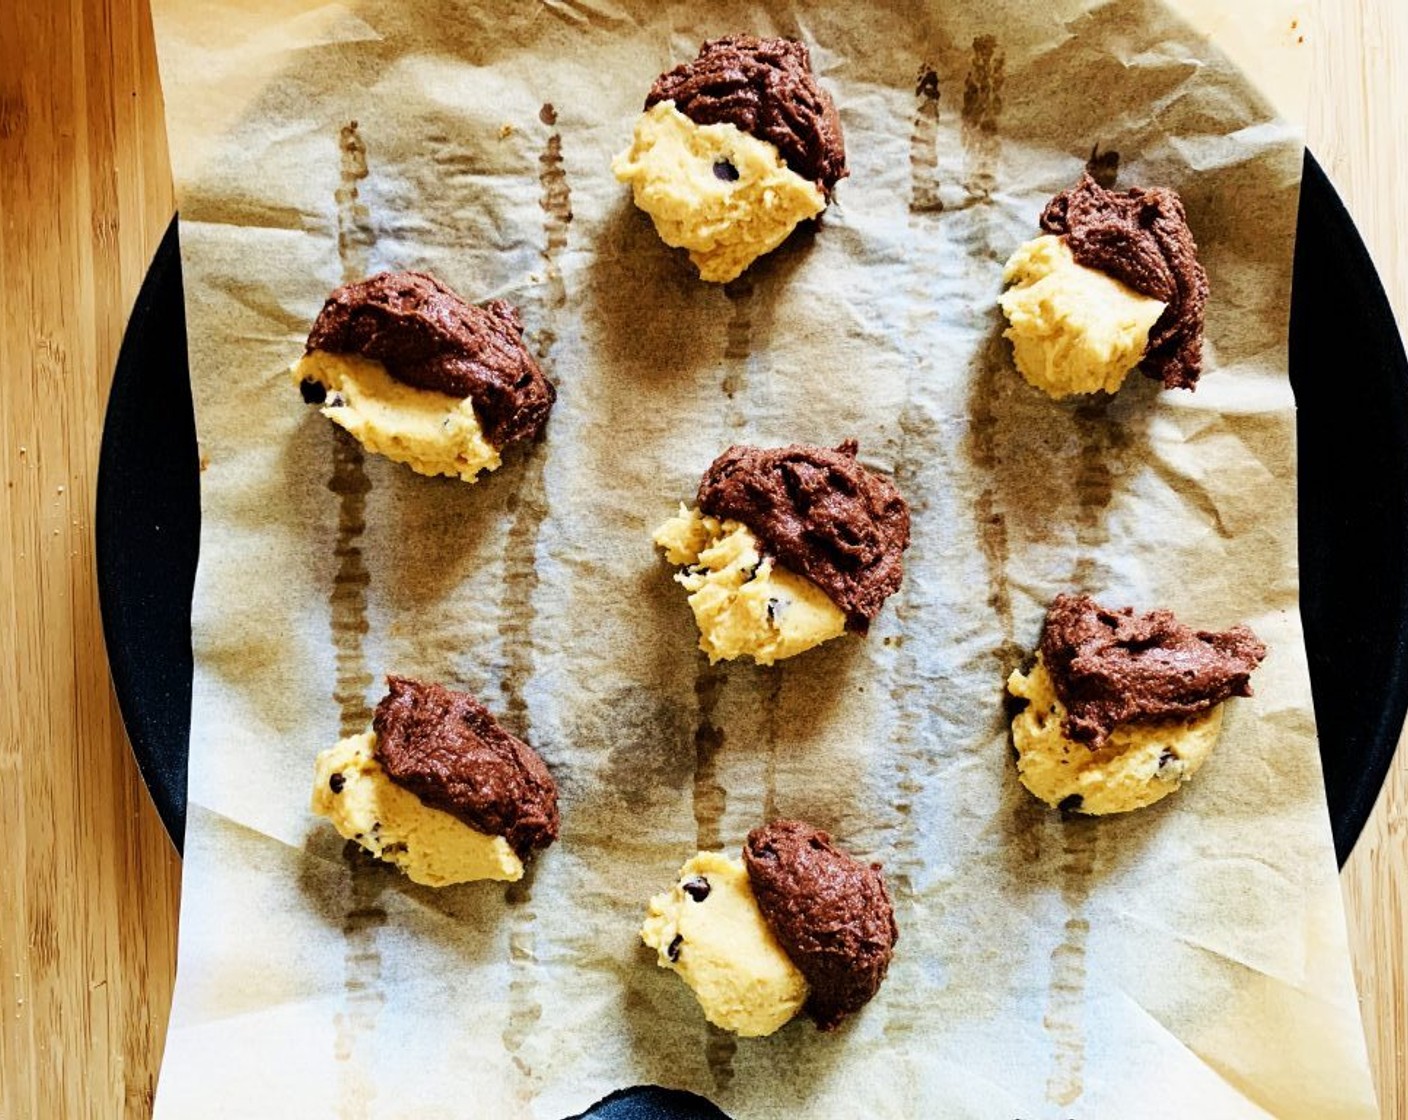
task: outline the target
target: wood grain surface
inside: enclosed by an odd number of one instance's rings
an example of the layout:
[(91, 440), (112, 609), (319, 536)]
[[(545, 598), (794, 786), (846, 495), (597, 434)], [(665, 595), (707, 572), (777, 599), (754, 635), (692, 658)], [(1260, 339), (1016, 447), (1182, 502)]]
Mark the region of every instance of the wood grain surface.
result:
[[(173, 980), (179, 865), (131, 761), (103, 658), (91, 531), (97, 454), (107, 391), (128, 310), (172, 209), (160, 90), (146, 0), (0, 0), (0, 508), (0, 832), (9, 843), (0, 880), (0, 1119), (149, 1116)], [(1309, 141), (1346, 197), (1378, 261), (1401, 321), (1408, 321), (1408, 0), (1314, 0), (1303, 30), (1316, 59)], [(1365, 1020), (1386, 1119), (1408, 1120), (1405, 900), (1408, 896), (1408, 752), (1403, 754), (1343, 877)]]

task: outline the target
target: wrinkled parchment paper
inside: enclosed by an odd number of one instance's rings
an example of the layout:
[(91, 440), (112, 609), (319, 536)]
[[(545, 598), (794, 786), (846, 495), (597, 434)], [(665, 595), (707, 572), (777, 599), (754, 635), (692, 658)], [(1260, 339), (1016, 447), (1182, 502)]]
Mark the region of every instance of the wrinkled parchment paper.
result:
[[(196, 674), (179, 984), (157, 1104), (159, 1117), (563, 1117), (632, 1082), (700, 1091), (739, 1117), (1371, 1117), (1375, 1112), (1348, 962), (1297, 611), (1294, 424), (1285, 345), (1300, 139), (1212, 46), (1150, 0), (948, 0), (922, 5), (654, 4), (639, 0), (304, 4), (158, 1), (157, 26), (180, 190), (191, 352), (203, 456), (203, 536), (194, 623)], [(837, 442), (853, 435), (868, 463), (894, 473), (915, 514), (906, 581), (867, 640), (845, 638), (775, 669), (704, 664), (683, 594), (647, 539), (728, 443)], [(1047, 600), (1072, 586), (1216, 627), (1247, 620), (1272, 647), (1253, 699), (1233, 703), (1214, 759), (1179, 796), (1124, 819), (1061, 821), (1017, 785), (1002, 713), (1002, 678), (1035, 642)], [(701, 284), (608, 173), (653, 77), (713, 35), (741, 28), (802, 37), (841, 109), (852, 170), (816, 235), (802, 234), (727, 289)], [(888, 868), (902, 937), (880, 996), (837, 1035), (797, 1022), (769, 1040), (737, 1042), (707, 1027), (688, 989), (637, 943), (643, 904), (697, 847), (737, 849), (749, 828), (775, 815), (801, 815)], [(299, 400), (285, 373), (326, 293), (345, 279), (399, 266), (432, 270), (472, 299), (513, 299), (561, 395), (546, 440), (476, 486), (426, 478), (360, 451)], [(996, 306), (1002, 263), (1095, 150), (1104, 171), (1182, 190), (1212, 281), (1206, 377), (1196, 394), (1166, 393), (1137, 375), (1114, 401), (1059, 406), (1026, 387), (1012, 369)], [(427, 890), (355, 857), (307, 808), (314, 754), (365, 723), (389, 670), (469, 687), (542, 752), (562, 784), (563, 835), (522, 884)]]

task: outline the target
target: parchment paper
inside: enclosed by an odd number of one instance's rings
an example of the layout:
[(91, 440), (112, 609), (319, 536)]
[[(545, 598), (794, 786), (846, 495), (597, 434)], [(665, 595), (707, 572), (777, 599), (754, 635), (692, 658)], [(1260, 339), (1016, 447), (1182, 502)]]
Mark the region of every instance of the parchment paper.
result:
[[(180, 193), (191, 355), (203, 456), (203, 535), (194, 620), (196, 673), (179, 981), (156, 1112), (170, 1117), (561, 1117), (638, 1081), (695, 1089), (743, 1120), (773, 1117), (1368, 1117), (1376, 1114), (1350, 975), (1297, 610), (1294, 427), (1284, 345), (1301, 148), (1298, 136), (1207, 41), (1150, 0), (952, 0), (924, 5), (653, 4), (640, 2), (248, 4), (157, 2), (157, 26)], [(686, 602), (647, 537), (729, 443), (837, 442), (856, 435), (866, 462), (894, 473), (915, 514), (906, 580), (867, 640), (839, 640), (773, 670), (704, 664)], [(1061, 821), (1018, 787), (1003, 720), (1002, 678), (1035, 641), (1048, 599), (1072, 586), (1216, 627), (1247, 620), (1272, 647), (1252, 699), (1231, 703), (1220, 748), (1186, 791), (1128, 818)], [(843, 115), (851, 169), (818, 233), (800, 235), (726, 289), (704, 284), (657, 237), (609, 172), (653, 77), (712, 35), (743, 28), (802, 37)], [(887, 868), (902, 933), (890, 978), (874, 1003), (834, 1036), (797, 1022), (768, 1040), (738, 1042), (707, 1027), (687, 988), (637, 943), (643, 904), (697, 847), (737, 849), (748, 829), (774, 815), (801, 815)], [(344, 279), (399, 266), (432, 270), (472, 299), (513, 299), (561, 395), (545, 440), (476, 486), (427, 478), (361, 452), (300, 401), (284, 375), (326, 293)], [(1059, 406), (1026, 387), (1011, 367), (996, 307), (1002, 263), (1097, 148), (1129, 183), (1171, 184), (1182, 190), (1212, 281), (1206, 376), (1195, 395), (1163, 391), (1137, 375), (1114, 401)], [(314, 754), (366, 722), (389, 670), (470, 688), (542, 752), (562, 785), (563, 835), (522, 884), (428, 890), (356, 857), (307, 809)]]

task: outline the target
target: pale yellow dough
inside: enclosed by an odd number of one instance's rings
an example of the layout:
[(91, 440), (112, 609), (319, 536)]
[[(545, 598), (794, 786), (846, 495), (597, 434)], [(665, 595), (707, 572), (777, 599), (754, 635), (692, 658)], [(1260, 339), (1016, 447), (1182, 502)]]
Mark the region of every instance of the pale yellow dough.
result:
[[(1091, 815), (1125, 812), (1153, 804), (1177, 790), (1199, 770), (1216, 744), (1222, 724), (1222, 705), (1189, 719), (1117, 725), (1104, 745), (1097, 750), (1066, 738), (1061, 727), (1065, 712), (1040, 656), (1029, 673), (1013, 672), (1006, 685), (1010, 694), (1030, 702), (1012, 721), (1013, 741), (1017, 751), (1019, 779), (1034, 795), (1053, 807), (1062, 805)], [(1066, 800), (1078, 796), (1078, 805)]]
[(313, 379), (328, 390), (328, 399), (320, 411), (355, 437), (369, 451), (407, 465), (424, 476), (449, 475), (472, 483), (481, 471), (494, 471), (502, 462), (498, 450), (486, 440), (470, 400), (406, 385), (392, 378), (382, 363), (358, 356), (314, 351), (293, 364), (289, 371), (295, 383)]
[[(636, 121), (632, 146), (613, 159), (612, 170), (619, 180), (632, 186), (635, 204), (650, 215), (661, 238), (670, 246), (685, 248), (705, 281), (725, 282), (738, 277), (754, 260), (780, 246), (798, 223), (824, 211), (827, 201), (819, 187), (788, 168), (776, 147), (729, 124), (697, 125), (667, 101), (656, 104)], [(737, 169), (738, 179), (730, 181), (717, 177), (714, 167), (723, 160)]]
[[(371, 731), (346, 738), (318, 755), (311, 811), (328, 819), (345, 839), (354, 840), (374, 856), (399, 867), (413, 882), (436, 887), (477, 880), (519, 881), (524, 872), (523, 864), (504, 837), (479, 832), (448, 813), (426, 806), (413, 793), (393, 783), (375, 758), (376, 732)], [(341, 775), (340, 791), (333, 792), (334, 775)]]
[[(653, 897), (640, 935), (645, 944), (657, 950), (658, 964), (679, 974), (694, 992), (709, 1022), (747, 1038), (775, 1033), (801, 1009), (808, 995), (807, 982), (781, 948), (757, 906), (743, 862), (717, 853), (700, 853), (683, 865), (674, 888)], [(708, 883), (708, 894), (698, 902), (685, 891), (685, 884), (700, 879)]]
[(1145, 354), (1150, 332), (1167, 305), (1144, 296), (1107, 274), (1077, 264), (1063, 237), (1043, 235), (1019, 247), (1005, 267), (1004, 282), (1011, 286), (999, 299), (1010, 325), (1004, 334), (1013, 344), (1017, 368), (1029, 383), (1056, 398), (1099, 391), (1116, 392)]
[(846, 615), (816, 584), (760, 555), (758, 542), (746, 526), (731, 520), (720, 521), (681, 504), (678, 514), (661, 525), (652, 537), (671, 563), (686, 567), (674, 577), (686, 590), (701, 635), (699, 646), (713, 662), (748, 657), (765, 666), (800, 653), (845, 632)]

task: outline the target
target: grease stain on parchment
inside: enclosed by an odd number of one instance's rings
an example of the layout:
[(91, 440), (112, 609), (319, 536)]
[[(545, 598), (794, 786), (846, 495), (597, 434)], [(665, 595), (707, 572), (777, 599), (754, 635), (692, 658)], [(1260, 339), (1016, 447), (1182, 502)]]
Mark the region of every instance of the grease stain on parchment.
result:
[(721, 385), (722, 393), (731, 404), (726, 413), (726, 422), (730, 427), (741, 428), (747, 419), (741, 407), (733, 403), (748, 387), (748, 372), (752, 349), (753, 307), (756, 289), (754, 282), (745, 274), (724, 285), (724, 294), (731, 307), (726, 329), (724, 358), (725, 372)]
[(1120, 169), (1121, 156), (1119, 152), (1114, 150), (1102, 151), (1098, 142), (1093, 146), (1086, 163), (1086, 170), (1099, 185), (1108, 190), (1114, 189)]
[[(337, 566), (329, 599), (334, 658), (333, 698), (339, 709), (340, 734), (345, 737), (365, 730), (371, 715), (366, 698), (373, 681), (362, 646), (368, 629), (367, 596), (370, 580), (361, 544), (366, 527), (366, 498), (371, 489), (361, 446), (340, 427), (329, 424), (333, 463), (328, 489), (337, 496), (338, 521), (334, 551)], [(344, 994), (341, 1008), (334, 1017), (334, 1048), (339, 1063), (338, 1114), (342, 1120), (364, 1120), (371, 1115), (376, 1089), (357, 1053), (360, 1041), (374, 1032), (379, 1012), (386, 1000), (381, 981), (382, 964), (377, 936), (388, 915), (377, 903), (386, 881), (384, 871), (354, 842), (343, 849), (348, 868), (348, 903), (342, 926), (344, 937)], [(367, 149), (354, 119), (339, 130), (340, 179), (334, 195), (337, 211), (337, 245), (344, 283), (364, 278), (375, 233), (368, 206), (360, 200), (359, 183), (368, 177)]]
[(943, 211), (944, 205), (940, 196), (938, 168), (938, 128), (940, 105), (940, 87), (937, 73), (931, 65), (924, 63), (919, 70), (915, 91), (916, 103), (910, 137), (910, 156), (911, 186), (909, 208), (911, 214), (937, 213)]
[[(993, 330), (975, 356), (970, 371), (972, 378), (968, 454), (978, 474), (985, 480), (974, 506), (977, 535), (986, 573), (987, 600), (996, 620), (998, 639), (993, 649), (1002, 681), (1020, 664), (1024, 653), (1015, 641), (1014, 619), (1009, 577), (1010, 545), (1007, 519), (998, 490), (999, 444), (996, 406), (999, 379), (1011, 375), (1007, 346), (999, 330)], [(965, 77), (960, 133), (966, 156), (969, 192), (987, 198), (995, 187), (1002, 142), (999, 129), (1003, 104), (1002, 96), (1005, 79), (1005, 55), (993, 36), (980, 36), (973, 41), (969, 69)]]
[(1007, 521), (994, 481), (999, 465), (998, 418), (994, 404), (998, 395), (998, 379), (1016, 375), (1009, 366), (1007, 346), (1000, 333), (993, 331), (975, 358), (973, 365), (974, 387), (971, 397), (969, 440), (969, 456), (975, 468), (986, 480), (975, 502), (974, 513), (978, 540), (986, 572), (986, 600), (995, 618), (998, 640), (992, 651), (998, 665), (999, 679), (1004, 681), (1024, 659), (1024, 649), (1016, 642), (1012, 597), (1009, 579), (1010, 545)]
[[(532, 723), (525, 693), (535, 662), (531, 627), (539, 578), (536, 560), (537, 548), (548, 509), (544, 477), (545, 457), (540, 449), (531, 449), (522, 465), (520, 486), (510, 503), (511, 521), (505, 540), (502, 585), (498, 614), (505, 664), (502, 688), (506, 715), (514, 731), (532, 743)], [(534, 876), (531, 866), (522, 879), (506, 888), (505, 898), (510, 910), (510, 974), (507, 1023), (501, 1039), (521, 1078), (514, 1097), (520, 1113), (527, 1116), (536, 1092), (535, 1072), (522, 1051), (543, 1010), (537, 995), (537, 952), (532, 885)], [(543, 257), (546, 279), (541, 318), (537, 326), (538, 358), (547, 359), (556, 341), (555, 318), (568, 299), (559, 259), (567, 244), (572, 214), (570, 189), (563, 161), (561, 133), (556, 129), (557, 113), (551, 102), (542, 104), (538, 120), (550, 129), (539, 157), (539, 205), (543, 213)], [(547, 375), (557, 383), (554, 370)]]
[(1042, 1023), (1052, 1043), (1051, 1067), (1045, 1092), (1050, 1103), (1065, 1108), (1077, 1101), (1085, 1091), (1083, 1081), (1086, 1051), (1084, 1011), (1087, 981), (1087, 945), (1091, 926), (1085, 912), (1091, 881), (1098, 859), (1099, 821), (1063, 815), (1061, 823), (1063, 855), (1060, 871), (1062, 896), (1069, 916), (1063, 927), (1062, 939), (1052, 951), (1048, 996)]
[(965, 77), (960, 136), (968, 158), (967, 191), (981, 200), (989, 198), (996, 185), (996, 172), (1001, 143), (998, 130), (1003, 104), (1003, 93), (1005, 82), (1005, 54), (992, 35), (982, 35), (973, 40), (969, 71)]

